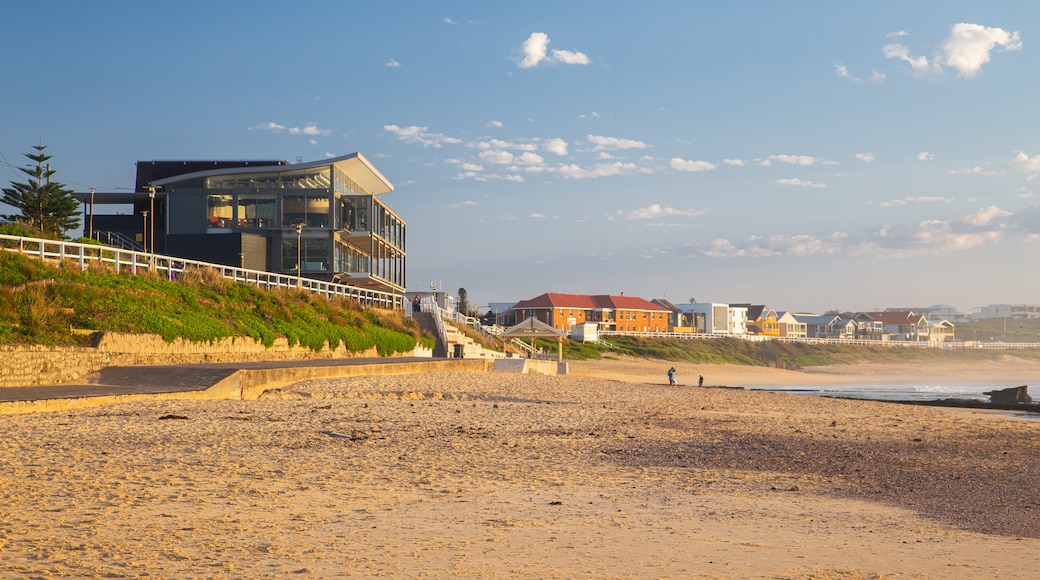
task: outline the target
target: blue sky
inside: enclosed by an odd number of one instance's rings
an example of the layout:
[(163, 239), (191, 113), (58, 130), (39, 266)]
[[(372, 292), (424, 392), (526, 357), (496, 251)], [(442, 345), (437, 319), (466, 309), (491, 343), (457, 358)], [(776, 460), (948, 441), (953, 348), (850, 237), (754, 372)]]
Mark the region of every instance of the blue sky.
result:
[(79, 191), (133, 187), (136, 160), (270, 158), (311, 161), (360, 150), (397, 186), (382, 198), (408, 223), (408, 289), (465, 287), (473, 304), (524, 299), (546, 292), (636, 295), (678, 301), (752, 302), (795, 311), (855, 310), (948, 303), (965, 310), (992, 303), (1039, 303), (1040, 191), (1039, 2), (745, 2), (159, 2), (7, 2), (0, 42), (4, 86), (0, 93), (0, 184), (22, 179), (13, 169), (42, 137), (60, 181)]

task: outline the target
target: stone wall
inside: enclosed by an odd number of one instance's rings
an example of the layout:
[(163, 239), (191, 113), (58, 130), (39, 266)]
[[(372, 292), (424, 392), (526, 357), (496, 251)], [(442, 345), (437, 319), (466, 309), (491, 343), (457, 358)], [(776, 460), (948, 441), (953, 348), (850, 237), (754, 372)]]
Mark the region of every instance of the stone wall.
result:
[[(285, 338), (279, 339), (269, 348), (247, 337), (228, 338), (210, 343), (200, 343), (178, 340), (168, 343), (158, 336), (154, 335), (106, 332), (101, 334), (94, 347), (81, 347), (0, 345), (0, 387), (71, 384), (86, 382), (89, 375), (109, 366), (135, 366), (216, 363), (334, 359), (366, 357), (376, 358), (379, 354), (373, 349), (359, 353), (348, 352), (343, 345), (333, 350), (314, 351), (306, 347), (290, 346)], [(432, 351), (419, 347), (414, 351), (402, 356), (431, 357)]]

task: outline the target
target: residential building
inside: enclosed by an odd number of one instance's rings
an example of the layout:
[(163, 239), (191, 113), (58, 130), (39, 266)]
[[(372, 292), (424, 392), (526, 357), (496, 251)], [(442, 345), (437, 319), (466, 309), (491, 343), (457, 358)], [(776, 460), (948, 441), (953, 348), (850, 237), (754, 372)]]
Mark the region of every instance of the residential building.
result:
[(1040, 305), (1022, 304), (991, 304), (985, 307), (977, 307), (973, 309), (972, 319), (976, 320), (1008, 318), (1009, 319), (1035, 319), (1040, 318)]
[(777, 313), (776, 323), (778, 327), (780, 337), (789, 338), (807, 338), (807, 327), (806, 323), (802, 322), (790, 312), (783, 311)]
[(883, 340), (924, 341), (930, 340), (929, 335), (929, 322), (922, 315), (909, 311), (886, 311), (884, 312), (868, 312), (862, 313), (876, 323), (880, 323), (882, 327)]
[(569, 333), (575, 325), (595, 323), (599, 332), (610, 331), (640, 333), (668, 332), (669, 309), (641, 298), (628, 296), (546, 293), (534, 298), (517, 302), (508, 313), (512, 322), (517, 323), (532, 317), (565, 333)]
[(836, 314), (814, 315), (816, 314), (796, 314), (795, 317), (806, 326), (806, 338), (847, 338), (850, 333), (854, 337), (855, 324), (851, 333), (847, 331), (842, 318)]
[(680, 306), (684, 310), (688, 308), (690, 312), (698, 313), (704, 317), (704, 327), (697, 331), (709, 334), (730, 335), (743, 335), (747, 334), (748, 305), (744, 304), (704, 303), (694, 303)]

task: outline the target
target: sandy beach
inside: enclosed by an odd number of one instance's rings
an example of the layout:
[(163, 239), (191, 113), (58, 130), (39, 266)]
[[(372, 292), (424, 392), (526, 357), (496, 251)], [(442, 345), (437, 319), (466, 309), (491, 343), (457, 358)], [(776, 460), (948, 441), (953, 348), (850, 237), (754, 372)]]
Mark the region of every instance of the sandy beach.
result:
[(570, 363), (571, 374), (558, 377), (496, 373), (444, 373), (312, 381), (268, 393), (260, 401), (140, 402), (47, 413), (0, 416), (0, 577), (301, 578), (357, 577), (686, 578), (1035, 578), (1040, 549), (1040, 421), (995, 413), (691, 386), (703, 374), (707, 385), (735, 386), (970, 379), (1035, 385), (1040, 365), (1018, 362), (984, 365), (854, 365), (803, 372), (702, 365), (677, 365), (680, 387), (667, 387), (664, 362), (617, 360)]

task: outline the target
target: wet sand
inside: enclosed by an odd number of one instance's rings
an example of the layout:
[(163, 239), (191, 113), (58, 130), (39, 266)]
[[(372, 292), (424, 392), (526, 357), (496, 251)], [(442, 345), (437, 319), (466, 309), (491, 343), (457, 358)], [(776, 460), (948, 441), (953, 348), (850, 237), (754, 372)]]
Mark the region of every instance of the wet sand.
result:
[[(666, 384), (664, 362), (599, 361), (571, 363), (571, 376), (445, 373), (314, 381), (294, 385), (255, 401), (143, 402), (0, 418), (0, 577), (298, 578), (381, 577), (926, 578), (1034, 578), (1040, 548), (1040, 422), (993, 413)], [(680, 384), (704, 373), (707, 384), (830, 384), (915, 374), (915, 380), (953, 376), (1030, 383), (1040, 365), (994, 365), (963, 368), (924, 365), (847, 368), (809, 373), (730, 367), (677, 365)]]

